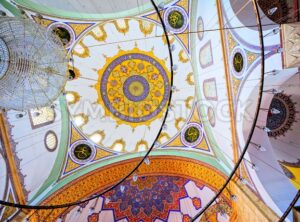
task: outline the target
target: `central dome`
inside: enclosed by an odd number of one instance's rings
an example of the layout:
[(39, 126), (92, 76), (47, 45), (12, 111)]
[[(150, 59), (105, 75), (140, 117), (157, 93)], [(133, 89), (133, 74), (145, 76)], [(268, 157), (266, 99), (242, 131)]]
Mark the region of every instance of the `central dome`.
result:
[[(191, 80), (192, 70), (187, 54), (180, 42), (172, 37), (172, 43), (175, 47), (174, 54), (174, 63), (178, 68), (178, 75), (174, 75), (172, 82), (171, 73), (169, 50), (162, 28), (149, 20), (141, 19), (117, 19), (91, 27), (77, 42), (72, 51), (73, 59), (70, 63), (75, 73), (75, 78), (66, 84), (66, 97), (70, 114), (76, 127), (94, 143), (106, 149), (111, 149), (117, 152), (132, 152), (148, 150), (153, 144), (158, 133), (163, 128), (163, 121), (170, 101), (172, 111), (168, 119), (168, 127), (164, 127), (163, 132), (164, 137), (158, 142), (162, 144), (176, 135), (184, 125), (190, 114), (194, 91), (194, 86)], [(176, 89), (172, 91), (172, 98), (170, 98), (171, 88)]]

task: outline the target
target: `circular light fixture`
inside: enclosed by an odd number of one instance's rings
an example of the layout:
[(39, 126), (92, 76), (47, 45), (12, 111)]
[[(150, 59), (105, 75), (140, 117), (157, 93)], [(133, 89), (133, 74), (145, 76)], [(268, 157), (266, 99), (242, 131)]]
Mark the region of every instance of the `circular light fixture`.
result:
[(67, 78), (66, 71), (67, 65), (66, 54), (63, 45), (58, 37), (48, 32), (44, 27), (29, 20), (7, 17), (0, 19), (0, 51), (1, 55), (0, 66), (0, 103), (1, 108), (19, 110), (25, 110), (49, 106), (53, 103), (61, 93), (65, 85)]

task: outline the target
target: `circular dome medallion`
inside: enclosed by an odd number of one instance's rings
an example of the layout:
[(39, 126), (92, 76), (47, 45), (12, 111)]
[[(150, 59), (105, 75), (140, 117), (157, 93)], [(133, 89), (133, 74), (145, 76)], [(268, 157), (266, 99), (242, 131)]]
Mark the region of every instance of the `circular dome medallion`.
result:
[(247, 63), (246, 65), (247, 58), (243, 50), (239, 48), (235, 48), (232, 53), (231, 59), (232, 63), (232, 71), (235, 77), (239, 79), (241, 79), (244, 75), (246, 67)]
[[(266, 126), (272, 131), (267, 134), (271, 137), (275, 137), (282, 136), (289, 130), (290, 130), (296, 118), (296, 111), (294, 102), (291, 100), (290, 96), (287, 95), (282, 93), (279, 93), (274, 96), (271, 102), (271, 104), (269, 108), (269, 114), (267, 119)], [(280, 112), (276, 114), (272, 114), (271, 112), (272, 108), (279, 111)]]
[(123, 86), (123, 91), (126, 97), (130, 100), (136, 102), (142, 101), (143, 100), (148, 96), (149, 92), (149, 85), (147, 81), (144, 77), (136, 75), (128, 78), (127, 78)]
[(93, 160), (96, 154), (96, 151), (93, 145), (85, 141), (76, 141), (72, 146), (70, 150), (70, 156), (73, 161), (79, 164), (84, 164)]
[(109, 113), (121, 120), (128, 122), (136, 123), (148, 121), (158, 115), (166, 105), (168, 101), (170, 88), (168, 75), (160, 62), (153, 57), (140, 52), (141, 53), (126, 53), (123, 55), (118, 56), (111, 61), (105, 69), (102, 76), (99, 90), (102, 100), (97, 101), (101, 103), (103, 102)]
[(67, 48), (73, 43), (75, 39), (75, 35), (74, 32), (70, 26), (64, 23), (56, 22), (49, 26), (48, 31), (51, 32), (59, 37), (65, 47)]
[(169, 8), (165, 11), (164, 17), (164, 21), (166, 25), (168, 30), (172, 31), (174, 33), (181, 33), (187, 28), (188, 24), (188, 16), (185, 10), (182, 8), (178, 6), (174, 6)]
[(197, 123), (189, 123), (184, 129), (181, 134), (181, 140), (184, 145), (190, 147), (194, 147), (198, 145), (201, 141), (203, 137), (203, 132), (201, 126)]
[(241, 72), (243, 68), (244, 63), (242, 54), (238, 52), (234, 55), (234, 59), (233, 62), (234, 68), (236, 72)]
[(3, 77), (6, 73), (8, 69), (9, 63), (9, 51), (7, 47), (5, 42), (0, 38), (0, 79), (3, 78)]

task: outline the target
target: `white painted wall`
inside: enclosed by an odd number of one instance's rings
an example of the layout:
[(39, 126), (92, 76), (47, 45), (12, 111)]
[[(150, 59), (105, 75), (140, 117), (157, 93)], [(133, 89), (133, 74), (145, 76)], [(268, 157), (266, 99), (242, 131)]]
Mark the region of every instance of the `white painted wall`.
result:
[[(35, 129), (31, 128), (30, 122), (28, 114), (27, 114), (21, 119), (16, 118), (17, 111), (9, 111), (7, 115), (8, 115), (8, 122), (12, 128), (11, 133), (11, 137), (15, 144), (15, 154), (16, 158), (20, 160), (20, 172), (24, 177), (24, 184), (25, 189), (29, 192), (28, 200), (30, 200), (39, 189), (48, 177), (51, 171), (56, 159), (59, 150), (59, 146), (61, 135), (61, 116), (60, 107), (58, 104), (56, 108), (55, 107), (56, 117), (54, 123)], [(54, 131), (57, 137), (58, 141), (58, 146), (54, 152), (50, 152), (46, 149), (44, 141), (45, 134), (50, 130)], [(54, 103), (59, 104), (59, 102), (57, 101)]]

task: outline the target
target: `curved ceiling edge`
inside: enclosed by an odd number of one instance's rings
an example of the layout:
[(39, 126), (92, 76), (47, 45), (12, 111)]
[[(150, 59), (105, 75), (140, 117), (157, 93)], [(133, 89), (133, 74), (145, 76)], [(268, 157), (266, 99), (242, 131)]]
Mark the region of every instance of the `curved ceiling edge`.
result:
[[(15, 3), (22, 8), (32, 11), (40, 13), (44, 15), (46, 15), (60, 18), (78, 20), (97, 20), (110, 19), (114, 19), (131, 16), (134, 16), (151, 11), (155, 11), (150, 1), (146, 4), (142, 7), (144, 7), (144, 11), (142, 13), (138, 8), (134, 8), (130, 10), (114, 13), (104, 13), (100, 14), (84, 13), (73, 12), (54, 8), (50, 7), (43, 6), (34, 2), (30, 0), (25, 1), (21, 0), (15, 0)], [(164, 2), (164, 0), (158, 0), (158, 4), (162, 2)], [(170, 0), (168, 0), (169, 3)]]

